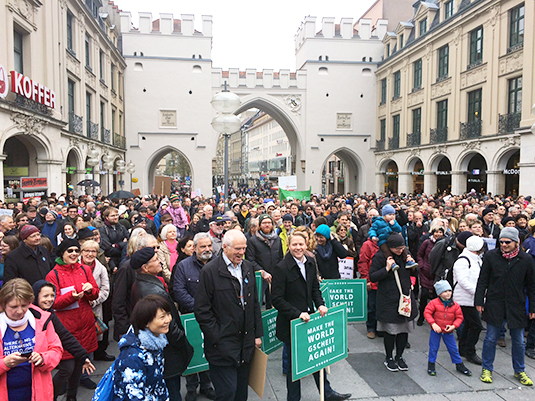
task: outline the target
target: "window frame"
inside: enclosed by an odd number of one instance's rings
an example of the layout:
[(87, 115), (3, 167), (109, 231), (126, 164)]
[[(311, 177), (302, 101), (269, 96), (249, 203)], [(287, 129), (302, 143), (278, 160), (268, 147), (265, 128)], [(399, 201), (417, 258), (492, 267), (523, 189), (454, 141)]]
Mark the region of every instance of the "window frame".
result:
[(446, 1), (444, 4), (445, 11), (444, 15), (444, 19), (446, 20), (452, 17), (454, 13), (454, 0), (449, 0), (451, 1)]
[[(24, 34), (17, 29), (13, 29), (13, 38), (14, 70), (22, 74), (24, 73)], [(20, 44), (20, 49), (19, 47)]]
[(427, 32), (427, 17), (423, 19), (419, 22), (419, 36), (422, 36), (426, 34)]
[(401, 71), (399, 70), (395, 72), (394, 73), (394, 87), (393, 98), (396, 99), (400, 97), (401, 95)]
[(447, 122), (448, 114), (448, 99), (443, 99), (445, 100), (438, 101), (437, 104), (437, 129), (447, 128), (448, 126), (448, 120)]
[(86, 91), (86, 116), (87, 120), (86, 125), (87, 133), (87, 137), (91, 137), (91, 126), (92, 100), (92, 95), (90, 92)]
[(422, 59), (420, 58), (413, 63), (413, 89), (420, 89), (422, 86)]
[[(421, 133), (421, 107), (417, 108), (412, 110), (412, 132), (413, 134), (417, 133)], [(418, 129), (417, 130), (415, 129), (416, 125), (417, 122)]]
[(439, 79), (450, 76), (449, 75), (449, 44), (447, 44), (438, 49), (438, 74), (437, 78)]
[(483, 25), (479, 26), (470, 32), (469, 58), (469, 65), (471, 65), (482, 62), (483, 58), (483, 48), (484, 32)]
[[(524, 41), (525, 17), (525, 4), (523, 3), (515, 7), (510, 10), (509, 15), (509, 21), (510, 19), (509, 28), (509, 48), (513, 47), (523, 45)], [(516, 17), (514, 13), (518, 13)], [(521, 9), (522, 13), (520, 14)]]
[[(518, 76), (508, 80), (508, 114), (512, 114), (521, 113), (522, 107), (522, 91), (523, 87), (522, 76)], [(512, 84), (516, 84), (514, 88), (512, 88)], [(514, 104), (514, 110), (513, 106)]]
[(467, 121), (470, 122), (474, 122), (481, 119), (482, 105), (482, 89), (481, 88), (468, 92)]
[(399, 138), (400, 134), (400, 114), (395, 114), (397, 115), (392, 116), (392, 138)]
[(74, 31), (73, 27), (74, 19), (74, 15), (69, 11), (71, 10), (67, 10), (67, 50), (68, 50), (74, 53)]
[(387, 78), (383, 78), (381, 81), (381, 103), (379, 104), (385, 104), (387, 99)]
[(386, 139), (386, 118), (384, 118), (380, 120), (380, 139), (381, 141), (385, 141)]

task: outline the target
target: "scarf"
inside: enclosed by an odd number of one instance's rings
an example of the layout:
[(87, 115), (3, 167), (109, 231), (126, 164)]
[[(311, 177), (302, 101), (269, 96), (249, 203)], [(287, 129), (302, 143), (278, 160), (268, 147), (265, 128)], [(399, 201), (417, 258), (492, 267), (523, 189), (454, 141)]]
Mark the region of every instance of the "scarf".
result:
[(165, 240), (165, 243), (170, 253), (170, 264), (169, 268), (171, 272), (172, 270), (175, 265), (178, 258), (177, 242), (175, 240), (173, 245), (172, 243), (171, 243), (167, 240)]
[(10, 327), (15, 328), (20, 327), (24, 325), (29, 321), (31, 316), (33, 316), (29, 310), (27, 310), (27, 311), (23, 317), (23, 318), (17, 321), (14, 321), (8, 318), (5, 312), (0, 313), (0, 320), (2, 320)]
[(318, 244), (316, 250), (318, 255), (321, 259), (326, 261), (331, 259), (333, 250), (332, 244), (331, 244), (330, 240), (327, 240), (326, 244), (323, 246)]
[(445, 308), (446, 308), (452, 305), (453, 303), (452, 299), (448, 300), (445, 300), (439, 297), (443, 304)]
[(142, 346), (149, 350), (154, 351), (159, 351), (163, 350), (168, 343), (168, 341), (165, 334), (160, 334), (157, 336), (147, 329), (143, 330), (140, 330), (138, 336)]
[(266, 243), (271, 247), (278, 236), (276, 232), (277, 231), (273, 229), (271, 233), (267, 234), (263, 234), (262, 230), (258, 229), (256, 233), (256, 236), (261, 240)]
[(509, 253), (506, 253), (502, 252), (502, 256), (507, 260), (510, 260), (515, 257), (518, 256), (520, 248), (518, 246), (515, 250)]

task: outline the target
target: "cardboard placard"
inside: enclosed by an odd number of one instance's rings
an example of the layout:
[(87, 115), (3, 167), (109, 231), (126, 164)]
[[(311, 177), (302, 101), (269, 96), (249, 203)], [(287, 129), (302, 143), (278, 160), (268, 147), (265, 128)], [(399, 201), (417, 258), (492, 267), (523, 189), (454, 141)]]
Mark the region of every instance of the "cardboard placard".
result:
[(161, 176), (156, 176), (155, 179), (153, 194), (164, 196), (165, 195), (170, 195), (172, 178), (171, 177)]
[(267, 365), (268, 355), (258, 348), (255, 347), (253, 358), (251, 362), (250, 372), (249, 379), (249, 385), (262, 400), (263, 394), (264, 393)]

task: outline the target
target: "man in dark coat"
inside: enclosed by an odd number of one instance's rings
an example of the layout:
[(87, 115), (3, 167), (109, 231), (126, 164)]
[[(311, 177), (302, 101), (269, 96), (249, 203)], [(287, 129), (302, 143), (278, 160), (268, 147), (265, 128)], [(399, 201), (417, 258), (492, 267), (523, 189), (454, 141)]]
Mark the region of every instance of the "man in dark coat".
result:
[(240, 230), (229, 230), (225, 235), (223, 241), (223, 252), (215, 259), (207, 264), (201, 271), (194, 309), (196, 318), (204, 335), (205, 347), (205, 355), (210, 367), (210, 374), (216, 393), (216, 401), (247, 401), (250, 366), (255, 346), (260, 348), (263, 329), (254, 270), (251, 263), (243, 259), (246, 249), (246, 238)]
[(367, 214), (368, 219), (368, 223), (361, 226), (358, 231), (356, 237), (355, 243), (355, 247), (357, 254), (360, 254), (360, 249), (365, 241), (368, 239), (369, 229), (371, 228), (372, 224), (373, 217), (379, 216), (379, 212), (375, 209), (370, 209)]
[(263, 281), (262, 291), (266, 296), (266, 309), (271, 309), (271, 296), (268, 284), (271, 283), (271, 275), (274, 267), (283, 257), (283, 252), (281, 240), (274, 226), (272, 218), (268, 214), (264, 214), (258, 217), (259, 223), (259, 228), (254, 236), (251, 236), (247, 244), (247, 248), (245, 257), (252, 263), (255, 271), (260, 271), (262, 275)]
[(533, 385), (532, 380), (525, 374), (524, 355), (525, 350), (524, 337), (524, 330), (528, 322), (528, 315), (526, 311), (526, 289), (529, 300), (529, 319), (535, 319), (535, 263), (532, 257), (520, 249), (518, 231), (515, 227), (507, 227), (501, 230), (499, 238), (499, 247), (485, 253), (480, 275), (478, 281), (475, 296), (475, 307), (482, 315), (482, 319), (487, 322), (487, 329), (482, 352), (482, 368), (481, 381), (492, 384), (492, 374), (497, 342), (503, 325), (506, 320), (512, 339), (512, 359), (514, 370), (514, 376), (524, 385)]
[[(182, 313), (185, 314), (194, 312), (194, 305), (201, 269), (212, 260), (213, 255), (212, 248), (212, 239), (209, 233), (197, 233), (193, 239), (195, 248), (193, 255), (181, 261), (173, 271), (173, 291), (174, 297)], [(197, 397), (197, 388), (200, 384), (200, 393), (211, 399), (215, 399), (215, 393), (210, 380), (209, 372), (206, 371), (186, 376), (186, 382), (187, 392), (185, 401), (194, 401)]]
[(119, 224), (119, 213), (118, 209), (109, 206), (103, 213), (103, 217), (104, 225), (99, 228), (101, 239), (100, 248), (106, 252), (106, 256), (109, 256), (116, 266), (120, 265), (123, 248), (126, 247), (128, 239), (128, 230), (121, 224)]
[(174, 400), (181, 399), (180, 392), (180, 387), (181, 375), (187, 367), (193, 355), (193, 349), (186, 337), (179, 314), (171, 297), (166, 289), (163, 281), (158, 276), (162, 270), (162, 266), (153, 247), (145, 247), (135, 252), (130, 259), (130, 267), (136, 271), (136, 277), (135, 282), (132, 288), (132, 297), (134, 305), (138, 301), (148, 295), (154, 294), (162, 296), (170, 304), (171, 308), (172, 321), (169, 326), (169, 330), (166, 335), (169, 344), (164, 349), (164, 357), (165, 359), (163, 376), (169, 392), (169, 399)]
[(40, 280), (45, 280), (46, 276), (51, 271), (51, 263), (49, 253), (46, 248), (40, 245), (41, 234), (38, 228), (33, 225), (27, 225), (22, 228), (20, 234), (21, 244), (6, 256), (4, 266), (4, 284), (14, 278), (22, 278), (29, 282), (31, 286)]
[[(328, 312), (320, 290), (314, 260), (304, 255), (307, 246), (305, 236), (297, 233), (290, 238), (289, 251), (284, 258), (273, 270), (273, 303), (278, 312), (276, 327), (276, 334), (278, 339), (284, 342), (288, 350), (289, 360), (289, 366), (291, 366), (291, 347), (290, 324), (291, 320), (299, 318), (306, 322), (310, 319), (310, 314), (318, 310), (323, 317)], [(301, 390), (300, 381), (292, 381), (291, 372), (288, 372), (286, 380), (289, 401), (297, 401), (301, 399)], [(339, 394), (332, 389), (328, 380), (325, 380), (325, 400), (330, 401), (348, 399), (352, 394)], [(313, 374), (318, 390), (319, 388), (319, 371)]]

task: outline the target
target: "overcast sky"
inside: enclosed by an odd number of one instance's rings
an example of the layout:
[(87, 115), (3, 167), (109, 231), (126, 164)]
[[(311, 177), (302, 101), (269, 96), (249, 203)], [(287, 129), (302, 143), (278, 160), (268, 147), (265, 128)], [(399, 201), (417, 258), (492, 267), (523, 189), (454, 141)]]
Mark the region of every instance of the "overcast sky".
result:
[(180, 14), (195, 14), (195, 29), (202, 31), (202, 15), (213, 15), (213, 46), (212, 53), (213, 67), (230, 68), (255, 68), (259, 70), (265, 69), (286, 69), (295, 70), (294, 36), (305, 16), (317, 16), (317, 30), (321, 30), (321, 18), (326, 17), (334, 17), (337, 24), (341, 18), (353, 18), (354, 23), (376, 0), (271, 0), (267, 1), (219, 0), (201, 0), (182, 2), (175, 0), (114, 0), (121, 10), (131, 12), (134, 25), (138, 26), (138, 12), (151, 12), (153, 19), (159, 18), (159, 13), (173, 13), (175, 18), (180, 18)]

